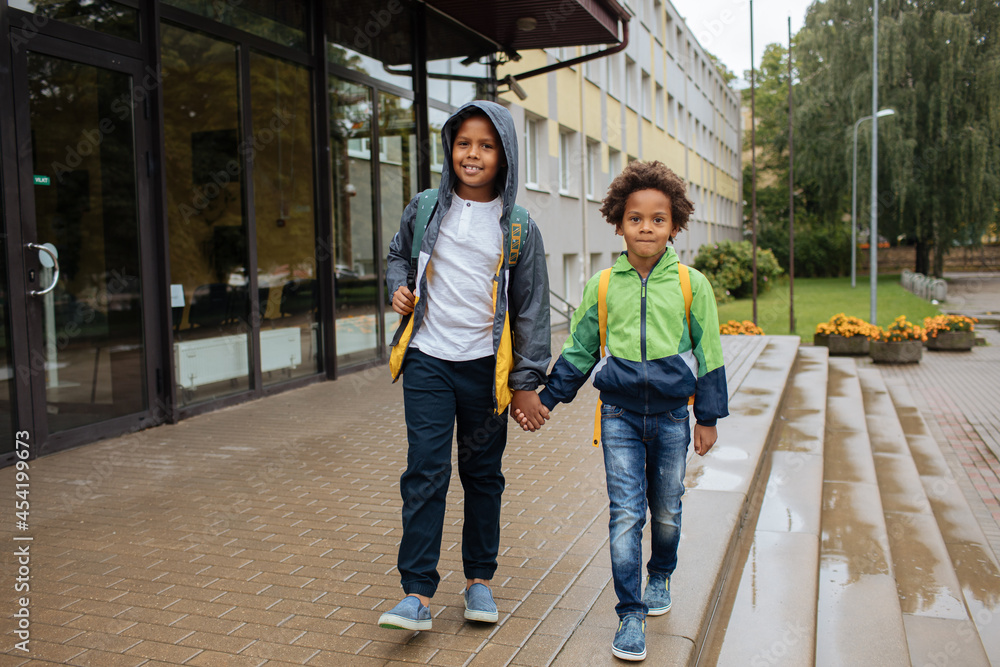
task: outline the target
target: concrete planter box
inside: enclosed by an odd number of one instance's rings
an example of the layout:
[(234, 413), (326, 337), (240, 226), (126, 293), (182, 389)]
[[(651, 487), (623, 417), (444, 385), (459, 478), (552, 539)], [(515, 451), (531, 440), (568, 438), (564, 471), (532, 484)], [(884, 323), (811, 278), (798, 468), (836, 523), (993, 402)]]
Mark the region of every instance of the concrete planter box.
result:
[(916, 340), (893, 342), (870, 341), (870, 355), (874, 363), (902, 364), (907, 363), (919, 363), (922, 356), (923, 341)]
[(827, 347), (830, 355), (835, 356), (858, 355), (865, 355), (869, 354), (869, 338), (859, 335), (847, 337), (836, 334), (814, 334), (814, 345)]
[(946, 332), (939, 332), (936, 337), (929, 337), (925, 343), (926, 349), (935, 350), (967, 351), (972, 349), (976, 343), (976, 337), (974, 331), (950, 331)]

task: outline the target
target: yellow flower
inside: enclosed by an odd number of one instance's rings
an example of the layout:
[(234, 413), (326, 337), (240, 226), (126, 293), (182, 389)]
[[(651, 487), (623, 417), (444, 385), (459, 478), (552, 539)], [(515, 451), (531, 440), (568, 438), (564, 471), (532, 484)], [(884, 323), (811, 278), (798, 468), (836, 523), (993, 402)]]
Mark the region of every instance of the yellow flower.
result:
[(729, 320), (728, 322), (720, 326), (720, 335), (764, 335), (763, 331), (751, 321), (745, 320), (741, 322), (734, 320)]
[(918, 340), (925, 341), (927, 338), (926, 330), (906, 320), (905, 316), (899, 316), (894, 321), (886, 330), (879, 326), (869, 337), (871, 341), (890, 342), (897, 342), (911, 340)]
[(843, 313), (838, 313), (827, 322), (817, 325), (816, 334), (839, 335), (846, 337), (857, 336), (862, 336), (871, 337), (874, 333), (876, 328), (867, 322), (856, 317), (851, 316), (847, 316)]
[(938, 316), (925, 318), (924, 325), (927, 335), (935, 339), (939, 332), (962, 331), (974, 331), (974, 326), (978, 319), (959, 315), (944, 314)]

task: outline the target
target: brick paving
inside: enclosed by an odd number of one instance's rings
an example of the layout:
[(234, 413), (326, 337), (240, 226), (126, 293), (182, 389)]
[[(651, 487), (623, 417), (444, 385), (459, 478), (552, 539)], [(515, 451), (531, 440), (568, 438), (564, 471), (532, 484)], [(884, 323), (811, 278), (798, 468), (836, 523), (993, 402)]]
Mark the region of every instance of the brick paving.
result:
[[(331, 664), (540, 665), (549, 664), (610, 582), (603, 464), (598, 451), (589, 446), (595, 391), (587, 386), (573, 405), (560, 407), (549, 425), (536, 435), (511, 429), (504, 470), (508, 483), (503, 505), (500, 565), (494, 584), (502, 622), (494, 627), (463, 622), (460, 538), (462, 488), (453, 474), (440, 563), (442, 583), (433, 605), (434, 631), (415, 634), (376, 628), (377, 617), (401, 596), (394, 560), (400, 536), (398, 481), (407, 456), (400, 386), (388, 383), (384, 366), (283, 394), (31, 461), (31, 482), (31, 655), (12, 650), (14, 619), (5, 613), (0, 628), (5, 641), (0, 665), (248, 665)], [(995, 552), (1000, 552), (1000, 517), (990, 515), (1000, 494), (997, 463), (987, 443), (997, 424), (1000, 334), (985, 331), (993, 346), (971, 352), (971, 363), (958, 367), (960, 356), (926, 353), (922, 365), (884, 370), (904, 374), (932, 418), (929, 423), (939, 443), (951, 442), (950, 461), (963, 478)], [(9, 520), (0, 531), (0, 603), (14, 609), (16, 561)], [(0, 469), (0, 485), (10, 499), (15, 469)]]
[[(535, 435), (511, 428), (504, 466), (507, 485), (503, 503), (500, 567), (493, 583), (503, 622), (498, 626), (466, 623), (463, 618), (461, 553), (462, 490), (454, 464), (439, 570), (443, 581), (433, 602), (434, 630), (418, 634), (377, 628), (376, 619), (402, 596), (394, 563), (401, 533), (398, 481), (407, 459), (401, 383), (392, 385), (384, 366), (284, 394), (31, 461), (31, 547), (31, 654), (27, 657), (12, 648), (14, 619), (5, 613), (0, 631), (6, 642), (0, 664), (141, 665), (164, 664), (233, 665), (433, 663), (439, 665), (547, 664), (610, 580), (603, 465), (599, 451), (590, 446), (595, 391), (586, 387), (573, 405), (560, 407), (555, 421)], [(6, 610), (15, 608), (13, 547), (3, 550), (0, 596)], [(0, 474), (7, 498), (14, 492), (14, 468), (6, 468)], [(0, 541), (12, 545), (11, 522), (5, 522)]]

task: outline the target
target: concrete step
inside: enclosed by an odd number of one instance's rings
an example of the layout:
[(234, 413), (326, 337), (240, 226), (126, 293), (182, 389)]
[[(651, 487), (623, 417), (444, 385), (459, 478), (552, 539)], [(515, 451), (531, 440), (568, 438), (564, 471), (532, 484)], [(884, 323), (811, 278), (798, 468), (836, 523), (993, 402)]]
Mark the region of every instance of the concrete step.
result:
[[(993, 622), (1000, 613), (1000, 570), (983, 532), (935, 440), (918, 410), (909, 388), (897, 379), (884, 382), (901, 430), (905, 441), (913, 466), (895, 466), (919, 477), (894, 483), (901, 488), (907, 486), (909, 497), (904, 499), (917, 508), (912, 523), (907, 521), (912, 515), (901, 508), (898, 512), (898, 531), (889, 530), (894, 561), (898, 552), (907, 564), (897, 563), (897, 585), (901, 595), (908, 640), (915, 664), (1000, 665), (1000, 636)], [(912, 542), (933, 521), (933, 533), (914, 548)], [(876, 386), (871, 399), (884, 404), (885, 397)], [(919, 569), (910, 577), (903, 576), (915, 567)]]
[(769, 473), (760, 498), (754, 531), (744, 530), (743, 546), (734, 564), (735, 570), (714, 621), (712, 633), (700, 660), (701, 664), (742, 666), (760, 664), (810, 665), (815, 654), (817, 579), (823, 472), (823, 454), (828, 368), (827, 348), (822, 347), (800, 348), (768, 447)]
[[(647, 663), (659, 665), (693, 665), (697, 662), (733, 559), (740, 532), (746, 521), (750, 500), (766, 463), (765, 448), (800, 345), (798, 337), (770, 336), (740, 341), (740, 363), (731, 368), (727, 357), (727, 377), (730, 383), (730, 416), (719, 422), (719, 442), (706, 456), (689, 458), (685, 483), (682, 537), (680, 543), (676, 575), (671, 583), (673, 607), (669, 615), (647, 618)], [(562, 647), (552, 664), (563, 666), (621, 664), (611, 653), (610, 646), (617, 623), (613, 583), (609, 581), (589, 612)], [(643, 544), (645, 558), (649, 553), (649, 531), (647, 526)], [(737, 348), (723, 345), (728, 352)]]
[(830, 358), (824, 454), (824, 475), (816, 624), (816, 665), (911, 665), (891, 554), (889, 538), (868, 430), (862, 417), (865, 407), (855, 361), (847, 358)]

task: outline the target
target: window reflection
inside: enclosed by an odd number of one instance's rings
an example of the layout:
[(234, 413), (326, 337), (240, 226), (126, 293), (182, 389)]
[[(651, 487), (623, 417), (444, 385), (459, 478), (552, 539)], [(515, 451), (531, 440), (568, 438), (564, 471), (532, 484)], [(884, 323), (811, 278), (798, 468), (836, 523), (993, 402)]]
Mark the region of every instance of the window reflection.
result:
[(313, 156), (311, 130), (312, 122), (309, 75), (306, 68), (252, 51), (250, 64), (253, 134), (260, 138), (254, 156), (254, 200), (257, 256), (261, 367), (264, 385), (315, 373), (319, 370), (320, 344), (315, 253), (316, 244), (312, 172)]
[(338, 364), (345, 365), (375, 359), (378, 354), (378, 298), (381, 282), (376, 270), (374, 232), (374, 171), (371, 121), (373, 110), (372, 89), (331, 76), (330, 83), (331, 134), (334, 247), (335, 266), (336, 330)]
[(137, 40), (139, 36), (138, 27), (138, 12), (135, 8), (110, 0), (8, 0), (8, 5), (13, 8), (35, 13), (48, 18), (128, 39)]
[(431, 185), (435, 188), (439, 187), (441, 178), (444, 161), (447, 157), (442, 142), (442, 130), (449, 116), (448, 112), (433, 108), (429, 108), (429, 143)]
[(409, 72), (412, 61), (412, 4), (406, 0), (395, 0), (380, 6), (354, 0), (335, 0), (327, 13), (327, 54), (330, 62), (408, 90), (412, 90), (412, 80)]
[(166, 178), (175, 372), (180, 406), (248, 390), (249, 379), (247, 245), (245, 214), (243, 207), (243, 156), (265, 141), (260, 129), (255, 133), (253, 146), (241, 143), (242, 130), (239, 119), (238, 50), (235, 45), (167, 24), (161, 25)]
[(162, 0), (165, 3), (214, 20), (286, 46), (304, 50), (308, 48), (308, 41), (306, 29), (308, 24), (308, 6), (306, 0), (231, 0), (227, 1), (213, 0)]
[[(382, 232), (382, 248), (381, 257), (387, 257), (391, 240), (398, 230), (403, 209), (417, 193), (417, 167), (418, 153), (416, 149), (415, 118), (412, 100), (385, 93), (379, 93), (379, 134), (386, 147), (385, 153), (379, 155)], [(399, 318), (391, 309), (391, 296), (385, 289), (385, 320), (384, 335), (387, 344), (391, 342)]]

